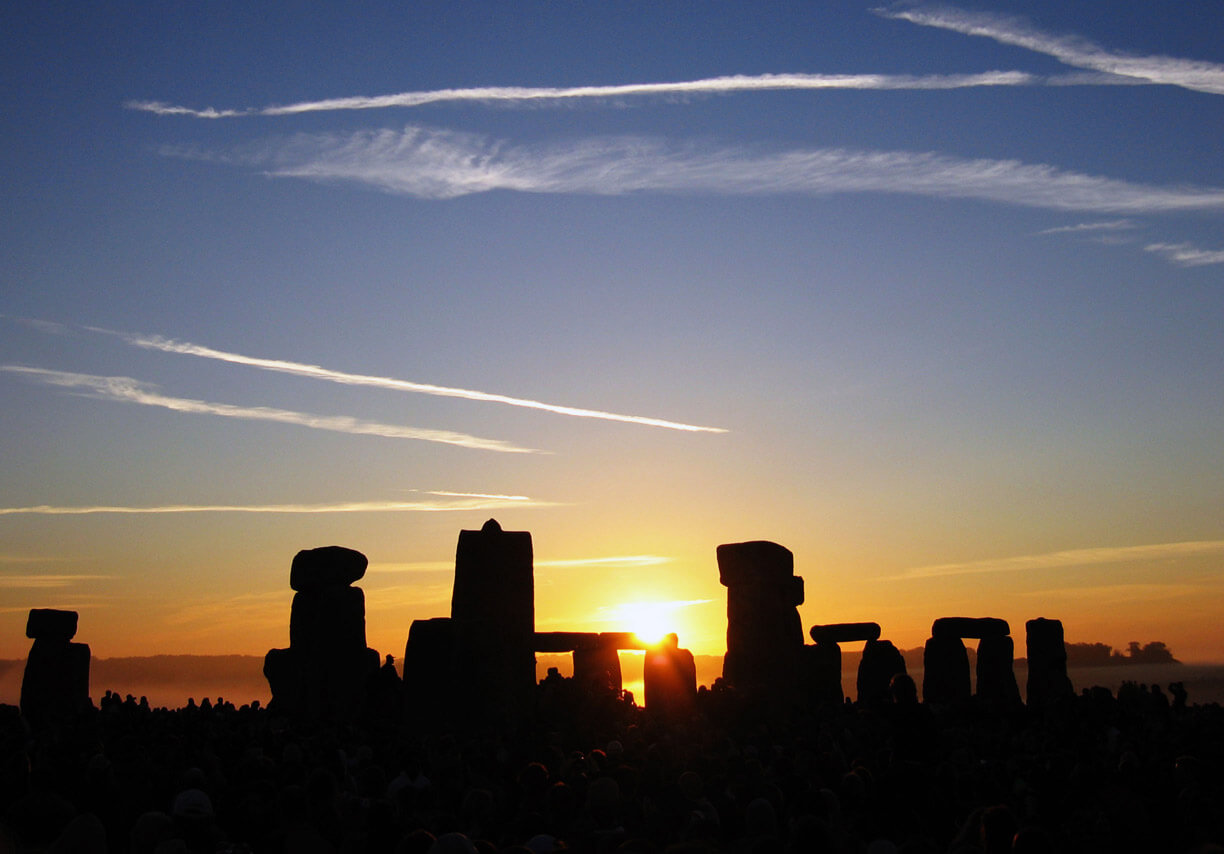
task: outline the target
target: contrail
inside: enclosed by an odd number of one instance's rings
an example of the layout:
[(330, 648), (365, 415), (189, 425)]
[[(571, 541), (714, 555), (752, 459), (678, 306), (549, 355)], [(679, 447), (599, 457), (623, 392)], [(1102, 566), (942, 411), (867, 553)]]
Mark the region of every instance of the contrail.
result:
[(198, 505), (125, 506), (119, 505), (69, 506), (40, 505), (0, 508), (0, 515), (59, 515), (63, 516), (109, 514), (144, 515), (195, 513), (329, 514), (336, 513), (403, 512), (444, 512), (551, 506), (549, 502), (538, 502), (522, 496), (506, 496), (499, 500), (485, 498), (443, 502), (419, 501), (385, 501), (324, 504)]
[(1120, 547), (1104, 547), (1067, 550), (1041, 554), (911, 568), (901, 573), (881, 580), (917, 579), (957, 575), (1051, 569), (1075, 566), (1084, 566), (1136, 561), (1196, 556), (1224, 552), (1224, 541), (1186, 541), (1179, 542)]
[(349, 373), (296, 362), (247, 356), (218, 350), (201, 345), (176, 341), (158, 336), (134, 335), (93, 328), (95, 332), (117, 335), (135, 346), (167, 352), (194, 356), (349, 385), (366, 386), (446, 397), (498, 403), (576, 417), (591, 418), (690, 432), (726, 433), (726, 429), (688, 424), (661, 419), (559, 405), (474, 390), (433, 385), (388, 377)]
[(178, 412), (213, 415), (249, 420), (282, 423), (348, 434), (381, 436), (387, 438), (420, 440), (504, 453), (541, 453), (499, 440), (481, 438), (457, 432), (417, 428), (361, 420), (346, 416), (324, 416), (266, 407), (245, 407), (162, 395), (147, 384), (128, 377), (88, 375), (15, 365), (0, 365), (0, 370), (25, 376), (54, 386), (86, 389), (98, 398), (164, 408)]
[(566, 87), (533, 87), (499, 86), (413, 91), (377, 96), (355, 96), (245, 109), (197, 109), (155, 101), (132, 100), (125, 103), (126, 108), (161, 115), (179, 115), (207, 119), (217, 119), (250, 116), (280, 116), (314, 112), (417, 107), (430, 104), (452, 102), (511, 103), (561, 101), (584, 99), (721, 94), (750, 91), (805, 90), (943, 90), (992, 86), (1026, 86), (1039, 82), (1039, 77), (1018, 71), (990, 71), (986, 73), (955, 75), (824, 74), (790, 74), (732, 75), (688, 81)]
[(974, 12), (940, 6), (898, 10), (881, 9), (873, 10), (881, 16), (970, 35), (990, 38), (1000, 43), (1020, 47), (1052, 57), (1069, 66), (1127, 78), (1143, 83), (1171, 85), (1211, 94), (1224, 94), (1224, 64), (1157, 55), (1139, 56), (1111, 51), (1080, 37), (1049, 34), (1034, 28), (1021, 18), (986, 12)]

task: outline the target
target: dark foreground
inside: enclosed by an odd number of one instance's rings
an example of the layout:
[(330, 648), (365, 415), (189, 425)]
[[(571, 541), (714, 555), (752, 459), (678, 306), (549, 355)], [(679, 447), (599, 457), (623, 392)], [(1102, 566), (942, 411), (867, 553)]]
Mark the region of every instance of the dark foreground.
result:
[(1207, 852), (1224, 837), (1224, 711), (1217, 705), (1190, 705), (1140, 686), (1092, 690), (1050, 709), (933, 709), (902, 698), (870, 709), (849, 704), (791, 716), (753, 706), (726, 692), (702, 690), (696, 716), (666, 723), (617, 698), (582, 696), (555, 682), (540, 688), (536, 715), (517, 723), (498, 722), (490, 710), (476, 710), (482, 724), (430, 719), (428, 708), (355, 725), (290, 720), (260, 707), (223, 703), (163, 711), (111, 696), (83, 720), (31, 733), (15, 706), (0, 706), (2, 827), (0, 851), (492, 852), (503, 851), (672, 852)]

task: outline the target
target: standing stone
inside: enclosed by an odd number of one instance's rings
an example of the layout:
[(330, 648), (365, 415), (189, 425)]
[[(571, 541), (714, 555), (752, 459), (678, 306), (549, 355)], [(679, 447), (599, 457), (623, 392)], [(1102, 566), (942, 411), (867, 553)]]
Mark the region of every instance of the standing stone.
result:
[(582, 690), (592, 689), (596, 691), (620, 692), (623, 686), (622, 675), (617, 648), (610, 646), (597, 646), (589, 648), (578, 648), (573, 651), (573, 673), (574, 683)]
[(821, 706), (841, 706), (845, 699), (842, 687), (842, 663), (840, 646), (835, 640), (821, 639), (814, 644), (804, 646), (801, 650), (800, 684), (803, 704), (810, 708)]
[(363, 576), (368, 562), (362, 553), (335, 545), (298, 552), (292, 561), (289, 584), (295, 591), (290, 618), (290, 648), (269, 650), (263, 669), (272, 693), (271, 707), (291, 714), (338, 720), (353, 720), (365, 710), (368, 689), (379, 671), (380, 654), (366, 646), (364, 592), (350, 585)]
[(474, 679), (473, 688), (495, 704), (506, 703), (521, 708), (528, 702), (535, 682), (533, 548), (530, 532), (504, 532), (496, 520), (490, 519), (480, 531), (462, 530), (458, 539), (451, 617), (459, 627), (462, 653), (457, 664), (464, 677)]
[(32, 609), (27, 620), (26, 634), (33, 642), (24, 671), (20, 699), (20, 707), (23, 715), (35, 728), (50, 724), (71, 722), (92, 708), (89, 692), (90, 649), (88, 645), (71, 642), (77, 630), (78, 612), (47, 609)]
[(647, 651), (644, 666), (644, 682), (645, 704), (648, 712), (654, 716), (670, 720), (680, 720), (688, 718), (694, 712), (696, 699), (696, 677), (694, 657), (690, 651), (678, 647), (678, 637), (670, 633), (661, 644)]
[(1011, 707), (1020, 705), (1020, 696), (1014, 670), (1014, 641), (1009, 635), (983, 637), (980, 641), (977, 652), (976, 671), (977, 688), (976, 696), (990, 704), (1002, 707)]
[(941, 705), (954, 705), (969, 699), (971, 693), (970, 673), (967, 650), (960, 636), (931, 636), (926, 643), (924, 651), (923, 701), (928, 704)]
[(794, 697), (798, 688), (801, 657), (803, 653), (803, 632), (797, 607), (803, 603), (803, 580), (793, 574), (793, 554), (783, 546), (766, 541), (718, 545), (717, 554), (721, 583), (728, 588), (727, 652), (724, 659), (723, 676), (728, 683), (742, 692), (785, 701)]
[(863, 705), (875, 705), (889, 702), (891, 698), (891, 681), (897, 674), (905, 674), (907, 670), (904, 657), (892, 642), (887, 640), (869, 639), (865, 644), (857, 675), (856, 685), (858, 702)]
[(1067, 674), (1067, 659), (1062, 622), (1055, 619), (1037, 618), (1026, 622), (1026, 638), (1028, 665), (1027, 702), (1030, 707), (1043, 707), (1074, 696), (1074, 688)]

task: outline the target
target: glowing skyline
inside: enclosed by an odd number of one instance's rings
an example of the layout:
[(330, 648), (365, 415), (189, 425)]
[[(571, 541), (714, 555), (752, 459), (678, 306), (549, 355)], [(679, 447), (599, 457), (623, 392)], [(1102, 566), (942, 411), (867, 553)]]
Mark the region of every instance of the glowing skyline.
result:
[(412, 619), (447, 614), (456, 535), (489, 519), (534, 535), (539, 630), (632, 630), (633, 613), (665, 615), (694, 653), (722, 652), (726, 600), (713, 555), (718, 543), (768, 538), (792, 550), (806, 585), (803, 623), (875, 620), (899, 647), (920, 646), (937, 616), (1002, 616), (1019, 636), (1028, 617), (1061, 617), (1070, 641), (1166, 641), (1183, 660), (1224, 660), (1224, 236), (1224, 160), (1218, 139), (1224, 91), (1224, 24), (1214, 3), (1090, 11), (1058, 4), (613, 6), (583, 3), (325, 10), (306, 19), (290, 6), (83, 10), (71, 27), (42, 7), (13, 9), (0, 36), (13, 105), (6, 113), (4, 251), (0, 255), (0, 659), (25, 656), (24, 616), (32, 606), (80, 610), (80, 636), (100, 657), (180, 652), (261, 654), (288, 637), (288, 566), (296, 550), (335, 543), (365, 552), (369, 644), (400, 657)]

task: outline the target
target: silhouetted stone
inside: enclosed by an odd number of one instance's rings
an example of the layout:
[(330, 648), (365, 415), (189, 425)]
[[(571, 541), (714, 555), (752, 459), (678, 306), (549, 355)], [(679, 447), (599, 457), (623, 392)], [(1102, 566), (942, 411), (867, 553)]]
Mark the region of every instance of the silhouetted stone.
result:
[(806, 645), (800, 650), (801, 673), (799, 681), (803, 700), (807, 706), (830, 705), (840, 705), (845, 701), (841, 683), (842, 669), (841, 648), (837, 642), (830, 640), (822, 640), (813, 645)]
[(676, 634), (671, 634), (659, 645), (647, 651), (644, 664), (644, 688), (646, 709), (654, 716), (673, 720), (687, 718), (694, 712), (696, 698), (696, 676), (694, 659), (690, 650), (679, 648)]
[(592, 687), (618, 692), (622, 690), (622, 674), (618, 652), (615, 646), (598, 646), (594, 647), (575, 649), (573, 653), (573, 679), (580, 688), (586, 689)]
[(291, 565), (290, 586), (294, 591), (313, 591), (332, 586), (348, 586), (362, 578), (369, 563), (365, 555), (355, 550), (339, 546), (326, 546), (298, 552)]
[(366, 647), (364, 591), (348, 585), (363, 575), (368, 561), (359, 551), (336, 546), (300, 551), (291, 564), (290, 585), (296, 590), (291, 607), (289, 649), (268, 651), (263, 666), (272, 694), (271, 707), (285, 713), (336, 720), (353, 720), (365, 710), (368, 690), (380, 668), (380, 654)]
[[(451, 619), (462, 624), (463, 648), (472, 647), (471, 664), (480, 672), (469, 675), (481, 681), (495, 703), (513, 702), (519, 704), (525, 702), (535, 684), (533, 546), (530, 532), (504, 532), (495, 520), (491, 519), (478, 531), (462, 530), (458, 540), (451, 612)], [(487, 647), (479, 649), (482, 637), (487, 639)], [(483, 627), (466, 628), (467, 624), (478, 624)]]
[(74, 611), (50, 609), (31, 609), (28, 616), (26, 631), (27, 638), (54, 641), (71, 641), (76, 634), (78, 623), (78, 613)]
[(979, 639), (994, 637), (1006, 636), (1010, 634), (1010, 628), (1005, 620), (994, 618), (945, 617), (936, 619), (932, 626), (932, 637), (947, 637)]
[(1009, 635), (983, 636), (977, 649), (976, 672), (976, 696), (989, 703), (1005, 707), (1020, 704), (1020, 694), (1014, 671), (1014, 641)]
[(924, 652), (923, 701), (929, 704), (942, 705), (953, 705), (968, 699), (971, 695), (970, 673), (967, 650), (960, 636), (934, 636), (926, 642)]
[(754, 541), (717, 546), (720, 580), (728, 589), (727, 649), (723, 669), (724, 680), (741, 691), (783, 700), (793, 697), (799, 689), (799, 669), (803, 646), (803, 633), (797, 607), (803, 600), (802, 580), (793, 575), (793, 555), (788, 549), (773, 542)]
[(305, 653), (315, 651), (322, 652), (333, 649), (350, 650), (366, 649), (364, 592), (361, 588), (342, 586), (333, 587), (298, 591), (293, 598), (290, 623), (290, 646)]
[(856, 623), (844, 623), (817, 625), (812, 626), (809, 631), (809, 635), (814, 642), (819, 643), (825, 641), (837, 643), (878, 640), (881, 634), (881, 627), (875, 622), (858, 622)]
[(456, 644), (455, 627), (450, 618), (441, 617), (413, 621), (410, 628), (403, 661), (403, 680), (410, 694), (418, 696), (444, 695), (451, 691), (451, 681), (457, 677), (454, 667), (454, 657)]
[(1059, 620), (1042, 618), (1026, 621), (1026, 638), (1028, 666), (1027, 693), (1027, 702), (1030, 707), (1040, 707), (1074, 696), (1074, 689), (1067, 673), (1067, 658), (1062, 624)]
[(856, 683), (857, 699), (860, 704), (875, 704), (887, 702), (891, 697), (890, 684), (894, 676), (907, 673), (904, 657), (890, 640), (868, 639), (864, 647), (857, 675)]
[(30, 612), (27, 624), (27, 636), (34, 639), (24, 671), (19, 702), (22, 713), (33, 726), (40, 727), (49, 724), (70, 722), (92, 708), (89, 693), (90, 647), (85, 644), (70, 642), (76, 631), (78, 616), (77, 612), (46, 609), (35, 609)]

